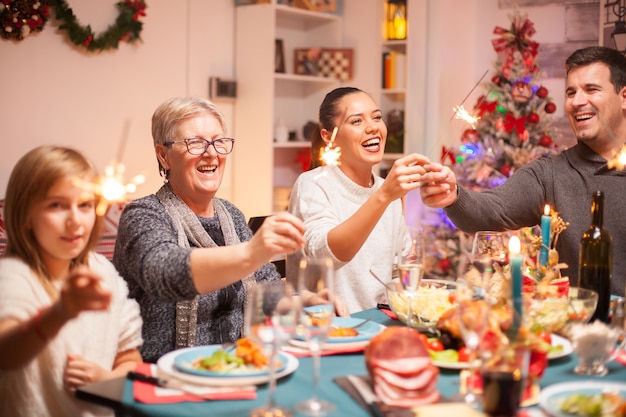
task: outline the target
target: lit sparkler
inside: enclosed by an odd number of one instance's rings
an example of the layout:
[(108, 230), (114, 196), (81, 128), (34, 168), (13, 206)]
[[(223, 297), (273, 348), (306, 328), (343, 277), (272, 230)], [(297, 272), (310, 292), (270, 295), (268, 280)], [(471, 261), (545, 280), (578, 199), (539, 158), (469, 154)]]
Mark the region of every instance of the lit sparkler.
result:
[(91, 182), (85, 181), (79, 178), (73, 179), (76, 186), (80, 187), (101, 197), (100, 201), (96, 209), (96, 214), (100, 216), (104, 215), (108, 207), (111, 203), (127, 201), (127, 194), (135, 192), (138, 185), (146, 181), (144, 175), (137, 175), (128, 183), (124, 182), (125, 165), (121, 162), (125, 145), (127, 140), (129, 124), (127, 121), (117, 157), (117, 162), (113, 162), (105, 167), (105, 175), (98, 178)]
[(452, 109), (455, 111), (454, 116), (457, 119), (463, 120), (467, 122), (472, 128), (476, 128), (476, 124), (480, 119), (480, 117), (475, 116), (471, 114), (466, 110), (462, 104), (458, 106), (456, 106)]
[(324, 148), (320, 155), (320, 160), (326, 165), (333, 165), (337, 166), (341, 164), (340, 160), (341, 152), (341, 147), (335, 146), (334, 143), (338, 131), (338, 127), (335, 127), (333, 130), (330, 141)]

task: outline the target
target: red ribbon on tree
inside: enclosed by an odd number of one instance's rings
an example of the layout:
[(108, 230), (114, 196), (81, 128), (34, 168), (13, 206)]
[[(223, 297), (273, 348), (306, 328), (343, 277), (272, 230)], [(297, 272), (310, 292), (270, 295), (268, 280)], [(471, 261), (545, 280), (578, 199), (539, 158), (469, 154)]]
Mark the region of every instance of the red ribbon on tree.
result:
[(515, 128), (519, 136), (521, 137), (526, 129), (526, 124), (527, 116), (523, 116), (519, 118), (517, 118), (510, 114), (506, 114), (504, 123), (504, 127), (507, 132), (510, 132)]
[(493, 33), (502, 37), (492, 40), (492, 44), (496, 52), (504, 55), (504, 60), (501, 73), (508, 78), (513, 64), (515, 51), (519, 51), (528, 69), (531, 70), (533, 65), (534, 59), (538, 52), (539, 43), (529, 39), (535, 34), (534, 23), (525, 16), (521, 16), (518, 9), (512, 19), (510, 30), (497, 26), (495, 27)]
[(477, 107), (478, 107), (478, 116), (481, 117), (486, 113), (493, 113), (496, 109), (498, 103), (497, 99), (496, 101), (488, 102), (485, 100), (481, 100)]
[(452, 166), (453, 164), (453, 167), (456, 163), (455, 157), (452, 151), (452, 149), (449, 149), (444, 146), (442, 146), (440, 161), (441, 163), (445, 163), (445, 159), (449, 159)]

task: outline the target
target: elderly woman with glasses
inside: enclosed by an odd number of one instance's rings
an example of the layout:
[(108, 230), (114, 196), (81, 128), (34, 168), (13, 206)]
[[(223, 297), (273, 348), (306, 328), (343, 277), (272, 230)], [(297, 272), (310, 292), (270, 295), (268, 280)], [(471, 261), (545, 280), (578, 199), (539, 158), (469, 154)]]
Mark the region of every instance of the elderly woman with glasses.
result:
[(144, 321), (142, 356), (144, 361), (154, 362), (165, 353), (183, 347), (233, 342), (241, 336), (246, 292), (257, 281), (281, 280), (270, 260), (275, 255), (295, 252), (303, 246), (303, 223), (289, 213), (281, 213), (267, 218), (256, 234), (252, 235), (243, 213), (228, 201), (215, 197), (222, 181), (228, 155), (232, 152), (235, 140), (227, 137), (224, 117), (213, 103), (201, 98), (182, 97), (168, 100), (155, 109), (152, 119), (152, 135), (160, 172), (165, 183), (156, 193), (127, 204), (121, 216), (113, 261), (121, 275), (127, 280), (131, 297), (138, 301)]

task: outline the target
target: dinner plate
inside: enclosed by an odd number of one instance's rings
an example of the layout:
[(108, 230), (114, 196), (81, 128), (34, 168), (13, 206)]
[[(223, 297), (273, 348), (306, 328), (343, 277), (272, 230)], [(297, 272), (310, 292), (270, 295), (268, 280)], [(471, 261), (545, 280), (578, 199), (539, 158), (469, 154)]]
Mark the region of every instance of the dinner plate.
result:
[[(174, 359), (174, 367), (178, 370), (190, 374), (206, 377), (230, 377), (234, 378), (243, 376), (250, 377), (264, 375), (268, 374), (268, 369), (249, 369), (237, 370), (237, 372), (217, 372), (197, 368), (194, 363), (200, 359), (212, 356), (216, 351), (221, 349), (221, 345), (213, 345), (209, 346), (201, 346), (178, 354)], [(282, 353), (278, 353), (276, 360), (280, 365), (276, 368), (276, 372), (280, 372), (286, 367), (287, 359)]]
[(562, 346), (561, 350), (557, 352), (550, 352), (548, 355), (548, 359), (551, 360), (563, 357), (570, 355), (573, 351), (573, 347), (571, 343), (567, 338), (554, 334), (551, 335), (552, 341), (551, 345), (554, 347), (557, 346)]
[(560, 402), (573, 393), (580, 394), (591, 395), (606, 392), (611, 392), (616, 393), (623, 397), (626, 397), (626, 384), (613, 382), (601, 381), (589, 381), (565, 382), (548, 386), (542, 389), (539, 398), (539, 403), (542, 409), (543, 409), (552, 416), (557, 417), (571, 417), (575, 415), (560, 411)]
[[(268, 374), (252, 376), (247, 375), (226, 377), (222, 375), (218, 376), (201, 376), (183, 372), (177, 369), (174, 363), (176, 357), (181, 354), (186, 352), (195, 350), (202, 347), (192, 347), (188, 348), (180, 349), (167, 353), (157, 360), (157, 368), (159, 373), (176, 378), (180, 380), (194, 384), (208, 386), (235, 386), (256, 385), (266, 383), (269, 378)], [(279, 379), (292, 373), (299, 367), (299, 362), (297, 358), (285, 352), (280, 353), (286, 360), (286, 365), (283, 370), (276, 374), (276, 378)], [(222, 346), (220, 345), (208, 345), (211, 346)]]
[[(562, 346), (561, 350), (557, 352), (549, 353), (548, 355), (548, 359), (551, 360), (563, 357), (569, 355), (573, 352), (573, 348), (571, 342), (567, 339), (559, 335), (551, 334), (552, 340), (551, 346)], [(457, 370), (469, 369), (469, 362), (452, 362), (434, 361), (433, 359), (433, 364), (439, 368)], [(479, 360), (476, 361), (476, 367), (480, 364)]]
[[(373, 321), (369, 321), (358, 328), (359, 334), (353, 337), (329, 337), (322, 346), (322, 350), (334, 350), (358, 348), (366, 346), (371, 338), (377, 335), (387, 327)], [(341, 327), (351, 327), (363, 322), (365, 319), (354, 318), (334, 317), (331, 325)], [(309, 348), (309, 343), (301, 334), (288, 342), (294, 346), (304, 348)]]

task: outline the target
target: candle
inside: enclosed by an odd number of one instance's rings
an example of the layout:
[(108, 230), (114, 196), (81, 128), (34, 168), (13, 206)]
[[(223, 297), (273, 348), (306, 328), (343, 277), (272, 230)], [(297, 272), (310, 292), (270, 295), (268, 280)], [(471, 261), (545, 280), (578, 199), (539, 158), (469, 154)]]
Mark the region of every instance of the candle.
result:
[(522, 271), (523, 257), (520, 253), (521, 246), (519, 237), (515, 236), (512, 236), (509, 242), (509, 256), (510, 260), (511, 282), (513, 309), (513, 317), (511, 331), (514, 339), (522, 321)]
[(539, 254), (539, 266), (547, 266), (551, 235), (551, 225), (550, 206), (546, 204), (544, 208), (544, 214), (541, 218), (541, 246)]

